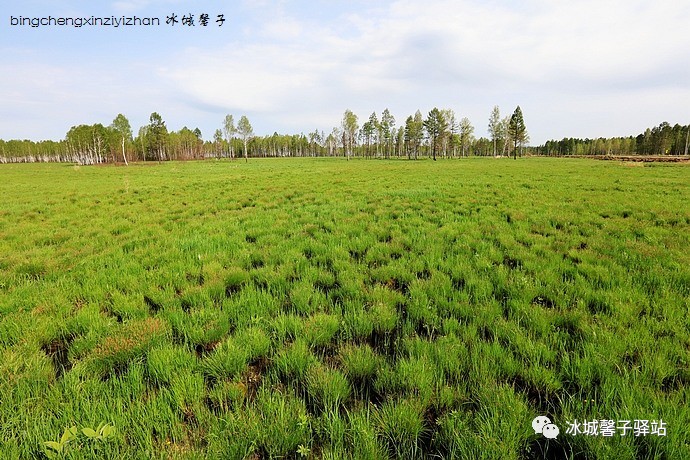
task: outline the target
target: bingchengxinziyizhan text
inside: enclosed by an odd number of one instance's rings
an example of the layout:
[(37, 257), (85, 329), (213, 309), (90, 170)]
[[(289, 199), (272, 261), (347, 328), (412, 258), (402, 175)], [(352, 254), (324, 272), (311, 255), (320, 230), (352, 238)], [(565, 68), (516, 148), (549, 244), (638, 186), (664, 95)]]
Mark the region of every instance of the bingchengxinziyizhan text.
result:
[(181, 26), (198, 26), (205, 27), (209, 25), (222, 26), (226, 20), (224, 14), (218, 14), (214, 17), (205, 13), (196, 16), (192, 14), (178, 15), (174, 13), (162, 19), (158, 17), (118, 16), (93, 16), (76, 17), (48, 16), (38, 17), (10, 16), (10, 26), (21, 26), (34, 28), (55, 26), (60, 27), (72, 27), (76, 28), (87, 27), (110, 27), (114, 28), (140, 26), (158, 26), (162, 25), (173, 26), (177, 24)]

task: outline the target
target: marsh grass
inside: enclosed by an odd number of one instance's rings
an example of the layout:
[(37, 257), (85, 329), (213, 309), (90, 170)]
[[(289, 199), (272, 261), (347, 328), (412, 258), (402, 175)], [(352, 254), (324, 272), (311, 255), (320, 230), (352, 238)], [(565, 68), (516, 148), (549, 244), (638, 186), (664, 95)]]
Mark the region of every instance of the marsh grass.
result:
[[(226, 161), (173, 163), (150, 166), (75, 168), (59, 165), (3, 165), (0, 231), (0, 458), (38, 458), (44, 441), (59, 439), (66, 427), (114, 423), (118, 433), (96, 450), (72, 450), (70, 458), (677, 458), (689, 458), (690, 324), (690, 194), (687, 165), (628, 168), (610, 162), (532, 158), (516, 162), (488, 159), (453, 161), (341, 161), (334, 159), (259, 160), (241, 165)], [(668, 436), (598, 438), (563, 435), (567, 420), (593, 418), (665, 420)], [(532, 433), (530, 420), (545, 413), (561, 427), (560, 439), (547, 442)]]

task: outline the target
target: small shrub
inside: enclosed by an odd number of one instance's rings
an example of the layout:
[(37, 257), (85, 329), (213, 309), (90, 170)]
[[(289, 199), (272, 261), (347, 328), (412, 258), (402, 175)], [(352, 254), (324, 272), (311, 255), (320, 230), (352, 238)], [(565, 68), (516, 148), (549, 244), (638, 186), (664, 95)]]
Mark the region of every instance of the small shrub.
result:
[(225, 280), (225, 289), (226, 297), (230, 297), (238, 292), (250, 281), (250, 277), (246, 271), (239, 269), (233, 269), (226, 275)]
[(235, 337), (235, 342), (242, 345), (245, 350), (246, 358), (250, 362), (266, 356), (268, 355), (271, 345), (271, 339), (263, 330), (257, 327), (250, 327), (239, 332)]
[[(295, 313), (302, 315), (310, 315), (318, 311), (319, 305), (317, 298), (317, 293), (311, 283), (301, 281), (294, 284), (289, 293), (290, 302), (293, 308)], [(326, 300), (325, 298), (321, 298), (322, 302)]]
[(167, 315), (169, 320), (172, 325), (176, 337), (194, 347), (198, 345), (204, 346), (218, 342), (224, 338), (230, 331), (230, 322), (226, 314), (214, 308), (202, 308), (204, 309), (193, 310), (188, 314), (178, 311)]
[(222, 412), (226, 412), (238, 409), (243, 403), (247, 395), (247, 388), (243, 383), (225, 380), (219, 380), (208, 392), (208, 403), (210, 408)]
[(317, 358), (313, 355), (305, 341), (298, 339), (286, 349), (280, 352), (274, 360), (274, 365), (280, 375), (288, 379), (295, 380), (302, 380), (306, 375), (309, 368), (318, 363)]
[(275, 338), (276, 342), (280, 343), (285, 341), (294, 339), (302, 333), (303, 329), (303, 323), (302, 318), (292, 315), (280, 314), (272, 320), (272, 332)]
[(361, 308), (356, 310), (352, 310), (345, 313), (343, 317), (344, 322), (345, 334), (347, 338), (357, 341), (361, 341), (369, 338), (374, 330), (374, 322), (372, 318), (365, 310)]
[(396, 327), (398, 320), (398, 315), (396, 309), (392, 306), (387, 304), (379, 303), (374, 305), (369, 312), (369, 316), (373, 324), (375, 330), (380, 333), (391, 333)]
[(254, 407), (247, 414), (249, 419), (255, 421), (250, 430), (237, 434), (256, 440), (256, 445), (259, 450), (265, 452), (268, 458), (284, 457), (295, 454), (301, 445), (310, 445), (311, 431), (308, 414), (303, 402), (293, 396), (263, 389), (257, 396)]
[(168, 384), (172, 381), (173, 377), (186, 370), (192, 369), (196, 367), (196, 359), (193, 354), (183, 348), (167, 345), (162, 348), (158, 348), (150, 350), (147, 356), (146, 367), (148, 378), (157, 385)]
[(348, 412), (348, 424), (347, 439), (349, 448), (352, 453), (353, 458), (366, 459), (374, 459), (389, 458), (377, 435), (377, 430), (375, 422), (368, 408), (357, 410), (352, 412)]
[(322, 410), (335, 410), (348, 399), (351, 393), (351, 388), (347, 379), (340, 371), (331, 369), (324, 366), (315, 366), (309, 369), (306, 380), (308, 393), (318, 407)]
[(340, 350), (340, 358), (346, 375), (355, 382), (369, 382), (374, 378), (380, 363), (380, 358), (369, 345), (355, 346), (347, 345)]
[(425, 405), (429, 404), (433, 395), (436, 384), (441, 380), (436, 368), (425, 356), (420, 358), (412, 358), (399, 360), (396, 367), (396, 376), (402, 388), (406, 395), (413, 395), (419, 398)]
[(192, 370), (187, 370), (175, 375), (171, 381), (170, 388), (170, 394), (174, 401), (178, 410), (183, 413), (189, 410), (190, 407), (195, 407), (199, 402), (203, 400), (205, 392), (205, 383), (202, 375), (192, 372)]
[(248, 361), (247, 350), (232, 338), (228, 338), (214, 349), (215, 350), (202, 361), (201, 368), (206, 376), (218, 379), (229, 378), (235, 377), (245, 369)]
[(307, 342), (313, 347), (324, 347), (329, 345), (339, 330), (340, 325), (340, 321), (337, 316), (323, 313), (317, 313), (306, 321), (304, 331), (304, 335)]
[(180, 301), (181, 308), (185, 311), (192, 311), (211, 308), (214, 302), (209, 295), (209, 290), (196, 286), (190, 289), (189, 289), (181, 296)]
[(375, 414), (377, 431), (386, 444), (391, 455), (400, 458), (415, 458), (419, 456), (421, 451), (421, 439), (426, 430), (424, 424), (424, 415), (421, 407), (418, 403), (405, 400), (397, 402), (386, 402)]

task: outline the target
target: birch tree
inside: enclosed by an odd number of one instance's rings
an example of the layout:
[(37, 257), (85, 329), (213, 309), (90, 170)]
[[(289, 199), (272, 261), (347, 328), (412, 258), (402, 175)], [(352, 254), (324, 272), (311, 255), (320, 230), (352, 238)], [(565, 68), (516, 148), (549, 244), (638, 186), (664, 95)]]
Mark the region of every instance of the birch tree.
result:
[(474, 134), (474, 128), (468, 118), (465, 117), (461, 119), (459, 127), (460, 131), (460, 139), (463, 157), (467, 156), (467, 150), (470, 145), (474, 139), (473, 132)]
[(125, 143), (132, 143), (132, 129), (128, 120), (123, 114), (118, 114), (110, 126), (110, 129), (119, 137), (121, 141), (122, 157), (124, 162), (127, 167), (128, 165), (128, 161), (126, 156), (125, 147)]
[(147, 130), (148, 150), (150, 154), (151, 152), (160, 162), (166, 158), (166, 148), (168, 133), (168, 131), (162, 118), (157, 112), (153, 112), (150, 116), (149, 123)]
[(227, 114), (224, 120), (223, 127), (223, 132), (225, 136), (225, 139), (228, 144), (230, 158), (234, 158), (234, 153), (233, 149), (232, 140), (234, 139), (234, 135), (237, 133), (237, 129), (235, 127), (233, 115)]
[(214, 156), (217, 157), (220, 155), (222, 156), (223, 144), (223, 134), (221, 130), (220, 129), (216, 129), (213, 136), (214, 142), (213, 141), (214, 147)]
[(488, 127), (488, 131), (491, 137), (493, 145), (493, 155), (496, 156), (497, 152), (497, 141), (500, 137), (501, 125), (500, 111), (498, 106), (494, 106), (490, 115)]
[(443, 136), (442, 141), (444, 152), (448, 146), (452, 151), (452, 156), (455, 157), (456, 155), (456, 133), (459, 127), (456, 118), (455, 112), (451, 109), (442, 109), (442, 113), (447, 125), (447, 134)]
[(356, 144), (356, 137), (358, 128), (358, 120), (356, 115), (349, 109), (345, 111), (341, 124), (343, 140), (343, 145), (345, 150), (345, 154), (348, 160), (352, 154), (354, 147)]
[(380, 124), (386, 151), (385, 155), (388, 160), (390, 157), (390, 152), (394, 135), (395, 118), (393, 116), (387, 107), (382, 113), (381, 120)]
[(244, 153), (245, 161), (248, 162), (248, 157), (247, 146), (249, 139), (254, 136), (253, 129), (248, 119), (245, 115), (242, 115), (237, 125), (237, 132), (242, 139), (244, 146)]

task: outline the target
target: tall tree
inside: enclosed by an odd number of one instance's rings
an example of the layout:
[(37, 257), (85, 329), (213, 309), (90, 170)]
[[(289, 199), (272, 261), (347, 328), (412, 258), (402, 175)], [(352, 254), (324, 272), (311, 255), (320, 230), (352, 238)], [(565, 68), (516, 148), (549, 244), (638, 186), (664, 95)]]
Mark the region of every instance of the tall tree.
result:
[(502, 145), (501, 151), (503, 156), (509, 155), (509, 131), (510, 117), (506, 115), (501, 121), (499, 128), (499, 139)]
[(250, 138), (254, 135), (252, 127), (248, 119), (245, 115), (242, 115), (237, 125), (237, 132), (243, 140), (244, 148), (244, 154), (246, 163), (248, 160), (247, 145)]
[(371, 149), (370, 149), (372, 142), (375, 142), (375, 136), (378, 131), (378, 121), (375, 111), (370, 116), (368, 121), (365, 122), (362, 127), (362, 135), (367, 147), (366, 152), (367, 156), (371, 156)]
[(447, 130), (447, 122), (441, 111), (437, 108), (433, 108), (428, 114), (427, 118), (423, 123), (428, 134), (431, 145), (433, 160), (436, 161), (436, 155), (439, 148), (439, 141), (446, 132)]
[(326, 139), (326, 144), (328, 148), (329, 156), (337, 156), (337, 148), (338, 140), (340, 137), (340, 130), (335, 126), (332, 131)]
[(463, 157), (467, 155), (467, 150), (470, 146), (474, 139), (473, 132), (474, 134), (474, 128), (468, 118), (465, 117), (460, 120), (460, 140), (462, 148), (462, 153)]
[(413, 121), (413, 129), (412, 139), (414, 144), (415, 150), (415, 160), (418, 159), (418, 154), (423, 142), (424, 138), (424, 130), (423, 117), (421, 111), (417, 110), (415, 113)]
[(160, 161), (164, 160), (166, 157), (166, 146), (168, 134), (167, 128), (160, 114), (153, 112), (150, 116), (149, 123), (147, 130), (147, 136), (148, 144), (147, 146), (148, 152), (152, 154)]
[(493, 145), (493, 155), (496, 156), (496, 145), (497, 141), (500, 137), (501, 133), (501, 124), (500, 111), (498, 106), (496, 104), (492, 110), (489, 120), (488, 129)]
[(412, 145), (412, 130), (413, 118), (412, 116), (408, 116), (405, 122), (404, 132), (404, 136), (405, 148), (407, 155), (408, 159), (411, 159)]
[(311, 156), (316, 156), (320, 146), (323, 140), (317, 128), (315, 131), (309, 134), (309, 145), (311, 152)]
[(386, 150), (385, 155), (387, 159), (390, 158), (390, 152), (394, 135), (395, 118), (393, 116), (387, 107), (382, 113), (380, 125)]
[[(418, 109), (415, 113), (414, 117), (410, 116), (406, 121), (405, 130), (405, 139), (409, 150), (413, 152), (415, 161), (418, 157), (418, 153), (423, 139), (424, 124), (421, 112)], [(408, 159), (410, 156), (408, 150)]]
[(522, 112), (520, 106), (518, 105), (510, 119), (508, 132), (513, 144), (514, 149), (513, 152), (513, 158), (516, 159), (518, 146), (521, 150), (524, 143), (528, 138)]
[(149, 143), (148, 138), (148, 125), (144, 125), (139, 128), (137, 136), (134, 141), (135, 147), (135, 152), (139, 151), (138, 152), (137, 156), (144, 161), (146, 160), (146, 155)]
[(213, 139), (214, 139), (213, 143), (214, 147), (214, 157), (218, 158), (218, 156), (222, 155), (223, 145), (223, 134), (221, 130), (220, 129), (216, 129), (214, 133)]
[(224, 119), (223, 128), (224, 135), (226, 140), (228, 144), (229, 152), (231, 158), (234, 158), (234, 154), (232, 142), (234, 136), (237, 132), (237, 130), (234, 123), (234, 119), (232, 115), (228, 114)]
[(128, 120), (123, 114), (118, 114), (115, 118), (109, 128), (121, 139), (122, 157), (125, 165), (128, 165), (125, 149), (126, 142), (132, 143), (132, 129)]
[(405, 129), (402, 125), (397, 129), (396, 138), (396, 156), (401, 157), (403, 153), (405, 145)]
[(442, 112), (447, 126), (447, 130), (445, 134), (442, 139), (442, 143), (444, 150), (449, 147), (452, 151), (452, 156), (455, 157), (456, 155), (456, 144), (457, 138), (456, 133), (458, 130), (458, 124), (455, 113), (452, 109), (443, 109)]
[(358, 128), (358, 117), (349, 109), (345, 111), (341, 124), (343, 141), (346, 156), (348, 160), (352, 154), (354, 147), (356, 144), (356, 136)]
[(85, 164), (90, 164), (101, 163), (106, 160), (105, 154), (109, 149), (109, 141), (111, 138), (111, 132), (101, 124), (73, 126), (66, 135), (65, 142), (72, 156), (78, 163)]

